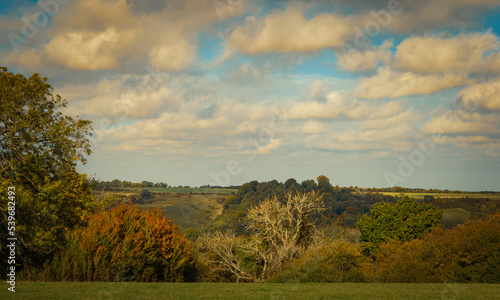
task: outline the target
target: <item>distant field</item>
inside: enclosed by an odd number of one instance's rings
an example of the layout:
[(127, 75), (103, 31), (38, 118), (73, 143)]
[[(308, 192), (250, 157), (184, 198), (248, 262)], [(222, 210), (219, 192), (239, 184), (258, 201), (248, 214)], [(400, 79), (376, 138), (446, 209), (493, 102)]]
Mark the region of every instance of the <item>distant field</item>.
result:
[(187, 193), (160, 193), (154, 190), (149, 190), (154, 193), (152, 198), (142, 200), (136, 204), (140, 209), (159, 208), (163, 214), (173, 220), (174, 223), (185, 229), (190, 228), (202, 229), (206, 223), (208, 221), (217, 217), (222, 211), (223, 204), (227, 196), (228, 195), (212, 194), (207, 194), (195, 193), (191, 194)]
[(465, 223), (470, 213), (470, 212), (461, 208), (454, 208), (452, 209), (445, 209), (443, 210), (443, 214), (441, 222), (445, 227), (446, 228), (452, 228), (457, 225)]
[(210, 283), (139, 283), (129, 282), (117, 283), (95, 282), (74, 283), (64, 282), (17, 282), (15, 297), (8, 291), (6, 282), (1, 282), (0, 287), (0, 299), (7, 299), (85, 299), (249, 299), (253, 300), (260, 299), (381, 299), (500, 299), (500, 285), (496, 284), (388, 284), (349, 283), (329, 284), (322, 283), (302, 284), (272, 284), (264, 283), (260, 284)]
[[(461, 194), (449, 193), (403, 193), (406, 195), (413, 198), (424, 198), (424, 196), (428, 195), (432, 196), (436, 198), (440, 197), (443, 198), (462, 198), (466, 197), (473, 198), (483, 198), (496, 199), (500, 199), (500, 194), (476, 193), (465, 193)], [(398, 196), (402, 193), (396, 192), (381, 192), (382, 194), (396, 196)]]
[(158, 192), (171, 193), (204, 193), (223, 194), (227, 194), (236, 193), (238, 189), (233, 189), (211, 188), (182, 188), (174, 187), (170, 188), (152, 187), (130, 187), (132, 188), (127, 188), (125, 189), (134, 190), (141, 190), (146, 189), (150, 191)]

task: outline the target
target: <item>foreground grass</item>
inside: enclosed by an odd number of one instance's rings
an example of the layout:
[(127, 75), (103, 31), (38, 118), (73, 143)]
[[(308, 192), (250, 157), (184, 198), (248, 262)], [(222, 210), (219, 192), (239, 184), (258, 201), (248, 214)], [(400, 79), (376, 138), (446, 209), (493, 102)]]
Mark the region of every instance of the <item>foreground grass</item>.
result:
[[(490, 284), (380, 284), (350, 283), (328, 284), (322, 283), (302, 284), (245, 284), (223, 283), (114, 283), (92, 282), (88, 283), (46, 282), (18, 282), (16, 288), (15, 299), (163, 299), (286, 299), (500, 299), (500, 285)], [(14, 298), (13, 293), (8, 291), (6, 281), (0, 284), (0, 299)]]

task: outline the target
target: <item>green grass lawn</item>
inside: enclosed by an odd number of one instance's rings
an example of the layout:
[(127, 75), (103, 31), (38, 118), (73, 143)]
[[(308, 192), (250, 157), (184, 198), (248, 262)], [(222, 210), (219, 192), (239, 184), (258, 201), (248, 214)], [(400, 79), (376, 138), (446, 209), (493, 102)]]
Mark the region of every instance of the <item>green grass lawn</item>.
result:
[(236, 193), (238, 189), (208, 188), (186, 188), (172, 187), (168, 188), (156, 187), (130, 187), (132, 188), (127, 188), (125, 189), (135, 190), (139, 190), (146, 189), (153, 192), (176, 193), (204, 193), (223, 194), (227, 194)]
[(0, 286), (0, 299), (78, 299), (250, 299), (254, 300), (259, 299), (368, 299), (500, 299), (500, 285), (496, 284), (383, 284), (349, 283), (328, 284), (322, 283), (302, 284), (246, 284), (224, 283), (106, 283), (99, 282), (85, 283), (19, 282), (16, 287), (15, 297), (7, 289), (7, 285), (4, 281)]

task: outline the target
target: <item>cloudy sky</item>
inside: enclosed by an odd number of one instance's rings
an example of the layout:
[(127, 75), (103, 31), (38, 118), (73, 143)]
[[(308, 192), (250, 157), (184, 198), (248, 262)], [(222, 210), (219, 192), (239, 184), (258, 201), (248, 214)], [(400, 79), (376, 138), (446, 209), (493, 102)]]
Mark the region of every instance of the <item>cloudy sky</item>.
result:
[(252, 180), (265, 181), (275, 179), (282, 182), (291, 177), (300, 181), (326, 174), (334, 185), (372, 187), (395, 186), (472, 190), (500, 190), (500, 0), (395, 0), (283, 1), (223, 0), (18, 0), (0, 2), (0, 62), (11, 71), (28, 76), (35, 72), (48, 77), (56, 92), (69, 101), (66, 113), (94, 121), (93, 153), (81, 171), (104, 180), (163, 181), (171, 185), (237, 185)]

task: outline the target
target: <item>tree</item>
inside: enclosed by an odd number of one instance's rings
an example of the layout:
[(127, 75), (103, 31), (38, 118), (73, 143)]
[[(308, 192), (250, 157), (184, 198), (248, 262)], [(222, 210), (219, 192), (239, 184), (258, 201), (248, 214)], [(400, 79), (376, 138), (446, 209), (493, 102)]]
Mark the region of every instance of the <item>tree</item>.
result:
[[(67, 106), (67, 102), (58, 95), (53, 95), (53, 87), (49, 84), (47, 78), (41, 78), (38, 74), (34, 74), (29, 78), (9, 72), (4, 67), (0, 67), (0, 169), (1, 175), (0, 192), (2, 204), (0, 208), (2, 232), (6, 232), (7, 212), (7, 192), (9, 187), (15, 188), (16, 235), (18, 239), (17, 256), (16, 262), (26, 266), (40, 265), (46, 258), (51, 256), (63, 243), (65, 231), (83, 223), (85, 218), (94, 207), (90, 184), (85, 174), (78, 174), (76, 170), (77, 163), (85, 163), (87, 155), (91, 153), (89, 138), (92, 130), (90, 121), (63, 115), (59, 110)], [(7, 251), (3, 242), (0, 251), (3, 255)]]
[(417, 238), (422, 238), (434, 228), (440, 226), (442, 215), (442, 211), (429, 204), (420, 204), (406, 196), (392, 205), (381, 202), (375, 203), (369, 214), (364, 216), (358, 220), (357, 227), (361, 232), (361, 241), (372, 243), (367, 246), (373, 246), (383, 241), (387, 241), (392, 238), (395, 238), (404, 241), (408, 241)]
[(44, 275), (52, 280), (77, 281), (157, 281), (176, 282), (191, 281), (195, 279), (194, 260), (194, 251), (192, 246), (181, 234), (179, 228), (164, 216), (159, 209), (144, 211), (132, 205), (128, 205), (122, 204), (108, 211), (102, 211), (93, 215), (90, 219), (87, 227), (70, 232), (68, 247), (59, 253), (51, 263), (47, 264)]
[(145, 189), (141, 191), (140, 196), (140, 197), (144, 199), (151, 198), (152, 196), (149, 190)]
[[(218, 256), (217, 264), (236, 275), (238, 279), (245, 279), (255, 281), (262, 281), (283, 268), (283, 264), (295, 258), (305, 251), (312, 241), (315, 228), (309, 218), (313, 214), (323, 209), (323, 204), (320, 196), (316, 193), (312, 193), (296, 195), (287, 194), (285, 201), (281, 201), (275, 196), (264, 201), (249, 210), (245, 219), (246, 226), (252, 236), (245, 242), (234, 238), (234, 234), (230, 231), (223, 233), (218, 231), (202, 238), (206, 247)], [(253, 259), (255, 264), (250, 266), (244, 262)]]
[(290, 179), (286, 180), (285, 184), (285, 188), (287, 189), (294, 188), (297, 186), (297, 181), (293, 178), (288, 178)]
[(500, 213), (483, 219), (472, 220), (461, 226), (446, 230), (436, 229), (422, 239), (417, 239), (406, 242), (394, 240), (381, 244), (375, 268), (375, 280), (389, 282), (457, 282), (480, 283), (500, 283)]

